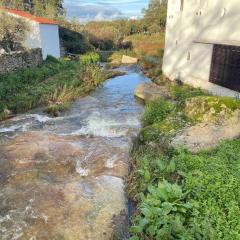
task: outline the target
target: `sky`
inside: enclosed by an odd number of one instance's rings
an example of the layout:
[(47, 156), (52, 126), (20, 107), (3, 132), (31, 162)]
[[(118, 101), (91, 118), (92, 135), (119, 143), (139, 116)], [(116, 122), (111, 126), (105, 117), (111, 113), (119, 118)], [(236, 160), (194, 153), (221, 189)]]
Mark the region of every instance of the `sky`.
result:
[(147, 7), (149, 0), (64, 0), (64, 4), (67, 10), (67, 14), (70, 19), (75, 16), (81, 21), (97, 20), (109, 20), (121, 18), (131, 18), (133, 19), (142, 17), (142, 9)]

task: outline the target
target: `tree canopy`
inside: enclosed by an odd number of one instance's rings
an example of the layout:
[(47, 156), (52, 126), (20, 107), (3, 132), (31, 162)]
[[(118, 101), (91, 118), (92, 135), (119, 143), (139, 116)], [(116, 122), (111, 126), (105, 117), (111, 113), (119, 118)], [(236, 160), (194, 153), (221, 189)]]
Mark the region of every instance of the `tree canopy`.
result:
[(143, 10), (144, 16), (143, 20), (145, 24), (147, 27), (148, 32), (153, 33), (159, 32), (164, 30), (166, 25), (167, 9), (167, 0), (150, 0), (150, 2), (148, 8)]
[(63, 0), (0, 0), (0, 5), (3, 6), (11, 8), (24, 10), (38, 16), (42, 16), (54, 19), (55, 18), (62, 16), (64, 16), (65, 12), (63, 5)]

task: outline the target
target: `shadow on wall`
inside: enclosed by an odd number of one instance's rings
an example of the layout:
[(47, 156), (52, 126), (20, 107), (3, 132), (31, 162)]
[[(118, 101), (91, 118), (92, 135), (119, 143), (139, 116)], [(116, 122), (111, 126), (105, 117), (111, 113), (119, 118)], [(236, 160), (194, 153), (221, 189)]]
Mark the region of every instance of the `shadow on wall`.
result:
[[(216, 93), (216, 86), (215, 86), (209, 82), (209, 78), (211, 65), (213, 44), (206, 44), (207, 41), (211, 43), (227, 41), (233, 41), (236, 37), (236, 30), (230, 27), (239, 24), (239, 13), (237, 7), (234, 10), (233, 5), (230, 11), (224, 15), (221, 11), (228, 5), (230, 4), (222, 2), (222, 3), (209, 3), (207, 8), (200, 9), (196, 7), (185, 4), (183, 12), (175, 13), (172, 15), (168, 12), (168, 21), (166, 33), (166, 42), (163, 66), (164, 73), (172, 78), (180, 78), (184, 79), (188, 78), (193, 80), (195, 78), (200, 79), (202, 83), (206, 84), (208, 90)], [(201, 40), (206, 40), (205, 42), (201, 43)]]

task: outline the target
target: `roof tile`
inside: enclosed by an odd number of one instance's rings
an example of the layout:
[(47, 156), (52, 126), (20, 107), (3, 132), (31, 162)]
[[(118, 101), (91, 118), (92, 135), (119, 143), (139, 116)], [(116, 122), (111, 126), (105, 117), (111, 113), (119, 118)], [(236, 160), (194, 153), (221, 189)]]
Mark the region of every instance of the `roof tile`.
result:
[(40, 17), (35, 16), (31, 14), (21, 10), (12, 9), (1, 7), (0, 6), (0, 10), (3, 10), (8, 12), (9, 13), (20, 16), (21, 17), (25, 18), (29, 20), (34, 21), (41, 24), (45, 24), (58, 25), (58, 23), (57, 22), (46, 18)]

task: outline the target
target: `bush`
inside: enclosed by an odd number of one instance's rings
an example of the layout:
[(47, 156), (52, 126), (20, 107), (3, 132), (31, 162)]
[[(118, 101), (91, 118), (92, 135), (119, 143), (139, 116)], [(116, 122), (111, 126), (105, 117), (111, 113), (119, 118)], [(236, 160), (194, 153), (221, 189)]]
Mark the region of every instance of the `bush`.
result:
[(173, 99), (178, 101), (181, 105), (182, 104), (184, 103), (186, 99), (199, 96), (203, 96), (210, 95), (208, 92), (201, 90), (203, 89), (198, 88), (194, 88), (188, 85), (178, 84), (176, 84), (172, 86), (171, 85), (170, 90), (171, 94)]
[(99, 64), (100, 58), (99, 54), (98, 54), (94, 52), (90, 53), (89, 53), (81, 56), (80, 59), (80, 63), (85, 66), (94, 64), (95, 66), (98, 62)]
[(163, 137), (170, 138), (174, 136), (176, 134), (177, 130), (183, 128), (186, 122), (184, 118), (184, 116), (178, 116), (174, 115), (176, 116), (168, 117), (160, 122), (155, 123), (151, 125), (145, 127), (141, 130), (140, 134), (140, 138), (142, 141), (146, 143), (152, 141), (158, 140), (158, 139)]
[(4, 116), (3, 112), (5, 108), (15, 113), (24, 112), (35, 107), (43, 105), (52, 105), (48, 108), (53, 112), (59, 112), (63, 110), (64, 104), (74, 100), (93, 89), (100, 84), (107, 78), (107, 74), (103, 71), (100, 68), (97, 64), (99, 57), (97, 54), (94, 53), (82, 56), (80, 61), (56, 60), (55, 58), (49, 57), (43, 65), (38, 67), (22, 70), (6, 75), (0, 75), (0, 115)]
[[(78, 54), (84, 54), (90, 51), (93, 51), (94, 49), (94, 48), (83, 34), (79, 32), (71, 30), (66, 28), (60, 27), (59, 31), (61, 40), (64, 48), (67, 53)], [(70, 26), (66, 26), (70, 28), (72, 27)]]
[(175, 106), (171, 102), (161, 99), (155, 100), (157, 101), (147, 103), (145, 111), (143, 115), (142, 119), (144, 126), (150, 125), (154, 123), (157, 123), (162, 121), (168, 116), (175, 111)]

